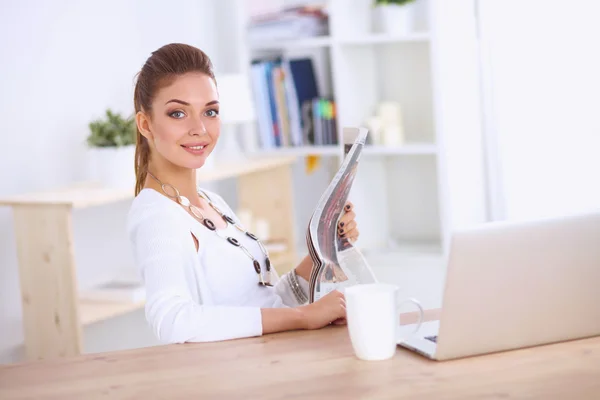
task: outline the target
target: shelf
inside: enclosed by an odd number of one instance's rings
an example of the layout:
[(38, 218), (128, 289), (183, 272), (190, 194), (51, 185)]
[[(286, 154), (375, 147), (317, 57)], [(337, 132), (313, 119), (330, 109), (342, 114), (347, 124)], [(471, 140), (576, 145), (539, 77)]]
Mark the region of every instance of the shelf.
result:
[[(102, 187), (93, 183), (80, 183), (73, 186), (55, 190), (13, 196), (5, 198), (0, 198), (0, 206), (6, 206), (30, 204), (41, 205), (64, 205), (76, 208), (82, 208), (96, 206), (133, 199), (134, 195), (134, 189), (115, 189)], [(264, 159), (251, 159), (224, 165), (217, 165), (209, 169), (199, 169), (197, 175), (198, 183), (203, 183), (241, 176), (293, 163), (296, 159), (292, 155), (276, 157)]]
[(427, 42), (429, 39), (429, 33), (413, 33), (408, 35), (396, 36), (392, 36), (384, 34), (373, 34), (357, 37), (347, 37), (336, 39), (335, 42), (341, 45), (359, 45), (382, 44), (388, 44), (408, 42)]
[(418, 32), (400, 36), (392, 36), (384, 34), (373, 34), (357, 37), (346, 37), (332, 38), (328, 36), (314, 37), (296, 39), (278, 40), (266, 41), (258, 43), (250, 43), (249, 47), (254, 50), (289, 50), (303, 48), (320, 48), (329, 47), (335, 44), (344, 45), (359, 45), (382, 44), (388, 44), (408, 42), (427, 42), (431, 36), (426, 32)]
[(258, 43), (250, 43), (249, 47), (254, 50), (279, 50), (303, 48), (312, 48), (329, 47), (332, 43), (332, 39), (328, 36), (321, 36), (317, 37), (312, 37), (296, 39), (280, 40), (266, 41)]
[(286, 165), (292, 164), (296, 159), (293, 154), (287, 155), (281, 154), (279, 157), (275, 158), (262, 159), (250, 157), (246, 160), (242, 159), (240, 163), (230, 163), (223, 165), (216, 165), (209, 169), (202, 168), (197, 171), (197, 179), (199, 183), (203, 183), (247, 175), (253, 173), (262, 171)]
[(70, 206), (76, 208), (82, 208), (122, 201), (133, 198), (133, 188), (129, 189), (114, 189), (101, 187), (93, 183), (81, 183), (69, 187), (48, 191), (18, 195), (0, 199), (0, 206), (27, 205), (61, 205)]
[(339, 155), (342, 151), (341, 147), (337, 145), (327, 145), (323, 146), (310, 146), (288, 147), (283, 147), (268, 149), (263, 149), (253, 153), (253, 157), (273, 156), (288, 155), (300, 156), (317, 155)]
[(374, 155), (433, 155), (437, 154), (437, 146), (430, 144), (408, 144), (404, 145), (395, 147), (389, 146), (371, 146), (369, 145), (365, 146), (364, 151), (365, 154)]
[[(342, 156), (342, 151), (341, 146), (334, 145), (328, 146), (313, 146), (291, 147), (284, 147), (262, 150), (254, 153), (253, 157), (261, 157), (287, 155), (304, 156), (312, 155), (331, 156)], [(408, 144), (396, 147), (375, 145), (366, 145), (363, 154), (368, 155), (437, 155), (437, 147), (432, 144)]]
[(88, 325), (125, 314), (142, 308), (145, 306), (145, 301), (137, 302), (118, 302), (98, 301), (80, 300), (79, 304), (80, 322), (83, 326)]

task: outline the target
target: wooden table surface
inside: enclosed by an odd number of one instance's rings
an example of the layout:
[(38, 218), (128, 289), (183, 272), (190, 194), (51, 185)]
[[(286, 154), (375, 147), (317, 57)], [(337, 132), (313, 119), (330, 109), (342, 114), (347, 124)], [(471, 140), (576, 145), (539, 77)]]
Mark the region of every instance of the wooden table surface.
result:
[(524, 398), (573, 400), (600, 399), (600, 337), (443, 362), (432, 361), (399, 347), (394, 358), (384, 361), (362, 361), (355, 358), (346, 327), (331, 327), (320, 330), (289, 332), (256, 338), (220, 342), (161, 346), (135, 350), (77, 356), (59, 360), (30, 362), (0, 367), (0, 399), (197, 399), (219, 398), (226, 399), (278, 399), (283, 398), (338, 399), (507, 399)]

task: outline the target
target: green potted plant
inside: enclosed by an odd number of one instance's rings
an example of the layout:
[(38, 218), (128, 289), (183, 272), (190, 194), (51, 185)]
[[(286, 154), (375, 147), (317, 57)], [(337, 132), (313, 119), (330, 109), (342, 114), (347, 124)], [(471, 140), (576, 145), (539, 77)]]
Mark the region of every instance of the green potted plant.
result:
[(124, 117), (120, 114), (107, 109), (104, 116), (89, 123), (89, 134), (86, 141), (89, 151), (89, 160), (92, 179), (107, 187), (122, 188), (130, 188), (135, 184), (134, 164), (136, 129), (135, 119), (131, 117)]
[(414, 14), (414, 8), (417, 0), (374, 0), (374, 3), (376, 18), (380, 32), (396, 36), (407, 34), (413, 30)]

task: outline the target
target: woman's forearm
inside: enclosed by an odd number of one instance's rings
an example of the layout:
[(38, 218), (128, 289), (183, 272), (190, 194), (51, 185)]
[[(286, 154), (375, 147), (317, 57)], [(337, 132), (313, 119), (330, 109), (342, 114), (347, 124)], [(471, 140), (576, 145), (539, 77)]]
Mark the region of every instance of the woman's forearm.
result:
[(301, 277), (307, 281), (309, 281), (313, 265), (312, 260), (308, 254), (300, 263), (295, 269), (296, 274)]
[(300, 308), (267, 308), (265, 309), (261, 309), (263, 334), (273, 333), (293, 330), (306, 329), (306, 319)]

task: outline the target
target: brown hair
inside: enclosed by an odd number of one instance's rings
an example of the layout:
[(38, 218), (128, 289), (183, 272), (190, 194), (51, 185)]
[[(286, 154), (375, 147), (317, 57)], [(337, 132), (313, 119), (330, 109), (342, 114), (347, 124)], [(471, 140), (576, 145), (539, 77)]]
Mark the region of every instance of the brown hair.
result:
[[(147, 60), (138, 74), (134, 92), (134, 101), (135, 113), (142, 111), (151, 115), (151, 104), (157, 92), (163, 87), (168, 85), (178, 76), (191, 72), (198, 72), (203, 73), (215, 80), (212, 63), (209, 57), (201, 50), (189, 45), (177, 43), (173, 43), (164, 46), (153, 52)], [(150, 148), (147, 139), (137, 130), (136, 139), (135, 162), (135, 172), (136, 176), (135, 195), (139, 194), (143, 187), (147, 175), (150, 156)]]

